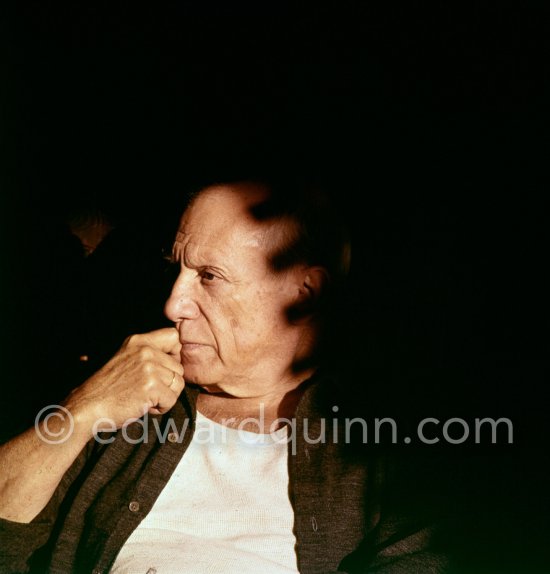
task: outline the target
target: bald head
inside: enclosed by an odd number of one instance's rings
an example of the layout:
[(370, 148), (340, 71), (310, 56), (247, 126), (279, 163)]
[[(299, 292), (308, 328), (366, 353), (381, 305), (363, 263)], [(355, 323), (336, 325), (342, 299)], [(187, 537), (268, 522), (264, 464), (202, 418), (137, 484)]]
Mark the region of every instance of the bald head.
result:
[(283, 271), (296, 264), (316, 265), (325, 268), (333, 286), (345, 278), (349, 270), (351, 250), (348, 235), (342, 220), (327, 194), (320, 189), (290, 182), (277, 183), (262, 181), (236, 181), (206, 186), (192, 195), (191, 206), (198, 197), (208, 196), (212, 198), (226, 196), (238, 210), (243, 221), (255, 228), (255, 237), (264, 246), (273, 271)]

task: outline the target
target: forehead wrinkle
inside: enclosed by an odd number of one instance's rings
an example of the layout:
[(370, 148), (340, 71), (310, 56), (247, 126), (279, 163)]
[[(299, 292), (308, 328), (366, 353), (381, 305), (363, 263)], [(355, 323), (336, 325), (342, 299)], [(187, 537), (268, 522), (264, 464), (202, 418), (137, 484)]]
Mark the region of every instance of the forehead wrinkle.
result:
[(219, 265), (227, 261), (227, 251), (222, 247), (214, 247), (206, 243), (193, 241), (191, 235), (183, 232), (177, 232), (173, 250), (179, 254), (179, 259), (183, 259), (187, 266), (193, 267), (202, 264), (214, 264)]
[(186, 268), (198, 268), (202, 266), (213, 266), (225, 271), (235, 280), (243, 273), (243, 260), (250, 261), (250, 250), (256, 258), (261, 259), (263, 267), (267, 267), (267, 257), (265, 251), (261, 244), (260, 236), (256, 236), (239, 241), (238, 247), (245, 249), (248, 253), (241, 253), (241, 257), (235, 257), (236, 247), (234, 243), (214, 239), (214, 245), (209, 241), (204, 241), (200, 237), (198, 242), (194, 240), (194, 234), (183, 231), (177, 231), (172, 251), (174, 259), (183, 263)]
[(242, 247), (265, 250), (266, 242), (266, 231), (271, 226), (249, 219), (248, 221), (238, 220), (234, 221), (230, 227), (205, 231), (202, 227), (198, 227), (196, 230), (186, 222), (182, 222), (182, 227), (177, 231), (175, 239), (176, 243), (189, 243), (191, 236), (196, 236), (198, 240), (193, 242), (203, 247), (210, 247), (217, 251), (225, 253), (231, 253), (235, 247)]
[(273, 249), (273, 221), (261, 221), (255, 216), (251, 207), (264, 195), (263, 191), (255, 188), (245, 189), (239, 186), (235, 188), (217, 187), (205, 190), (196, 197), (182, 216), (179, 229), (176, 235), (176, 241), (184, 246), (191, 241), (201, 247), (201, 254), (223, 259), (224, 263), (231, 262), (241, 271), (242, 261), (251, 256), (262, 263), (264, 269), (270, 269), (270, 256)]

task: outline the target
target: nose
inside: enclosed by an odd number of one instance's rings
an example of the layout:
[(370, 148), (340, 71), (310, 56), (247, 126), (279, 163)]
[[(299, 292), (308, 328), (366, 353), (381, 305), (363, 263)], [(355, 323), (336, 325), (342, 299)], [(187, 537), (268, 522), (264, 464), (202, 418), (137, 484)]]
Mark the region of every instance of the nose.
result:
[(189, 274), (182, 270), (179, 275), (174, 284), (170, 295), (165, 304), (164, 311), (166, 317), (173, 322), (176, 323), (186, 319), (193, 319), (198, 318), (200, 314), (200, 310), (195, 298), (192, 283), (193, 277)]

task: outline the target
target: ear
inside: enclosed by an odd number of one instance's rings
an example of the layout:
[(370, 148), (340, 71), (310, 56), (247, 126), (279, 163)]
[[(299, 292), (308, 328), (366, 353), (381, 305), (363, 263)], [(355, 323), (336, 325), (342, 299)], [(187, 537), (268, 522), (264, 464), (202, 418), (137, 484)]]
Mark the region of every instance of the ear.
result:
[(322, 297), (328, 285), (329, 279), (328, 273), (325, 268), (318, 266), (312, 266), (304, 269), (302, 276), (302, 281), (299, 289), (300, 293), (301, 306), (310, 313), (315, 312), (318, 306), (318, 303)]
[(327, 271), (324, 267), (316, 266), (314, 267), (307, 267), (304, 271), (302, 283), (300, 290), (301, 295), (310, 299), (313, 301), (317, 301), (324, 293), (329, 280)]
[(323, 267), (317, 266), (308, 267), (301, 268), (295, 276), (295, 281), (294, 285), (298, 285), (298, 295), (294, 298), (294, 302), (287, 310), (289, 320), (294, 323), (303, 320), (310, 320), (316, 314), (319, 309), (321, 300), (326, 289), (329, 279), (328, 273)]

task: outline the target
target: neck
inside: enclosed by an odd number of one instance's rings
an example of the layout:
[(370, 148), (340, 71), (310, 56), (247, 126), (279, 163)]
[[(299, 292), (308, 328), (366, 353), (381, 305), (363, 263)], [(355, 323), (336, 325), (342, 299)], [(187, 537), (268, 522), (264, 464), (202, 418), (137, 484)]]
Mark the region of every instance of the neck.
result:
[(302, 381), (294, 389), (269, 393), (261, 396), (253, 397), (237, 397), (224, 393), (212, 393), (202, 390), (197, 399), (197, 410), (211, 420), (228, 427), (266, 434), (283, 427), (294, 415), (298, 403), (305, 390), (306, 385)]

